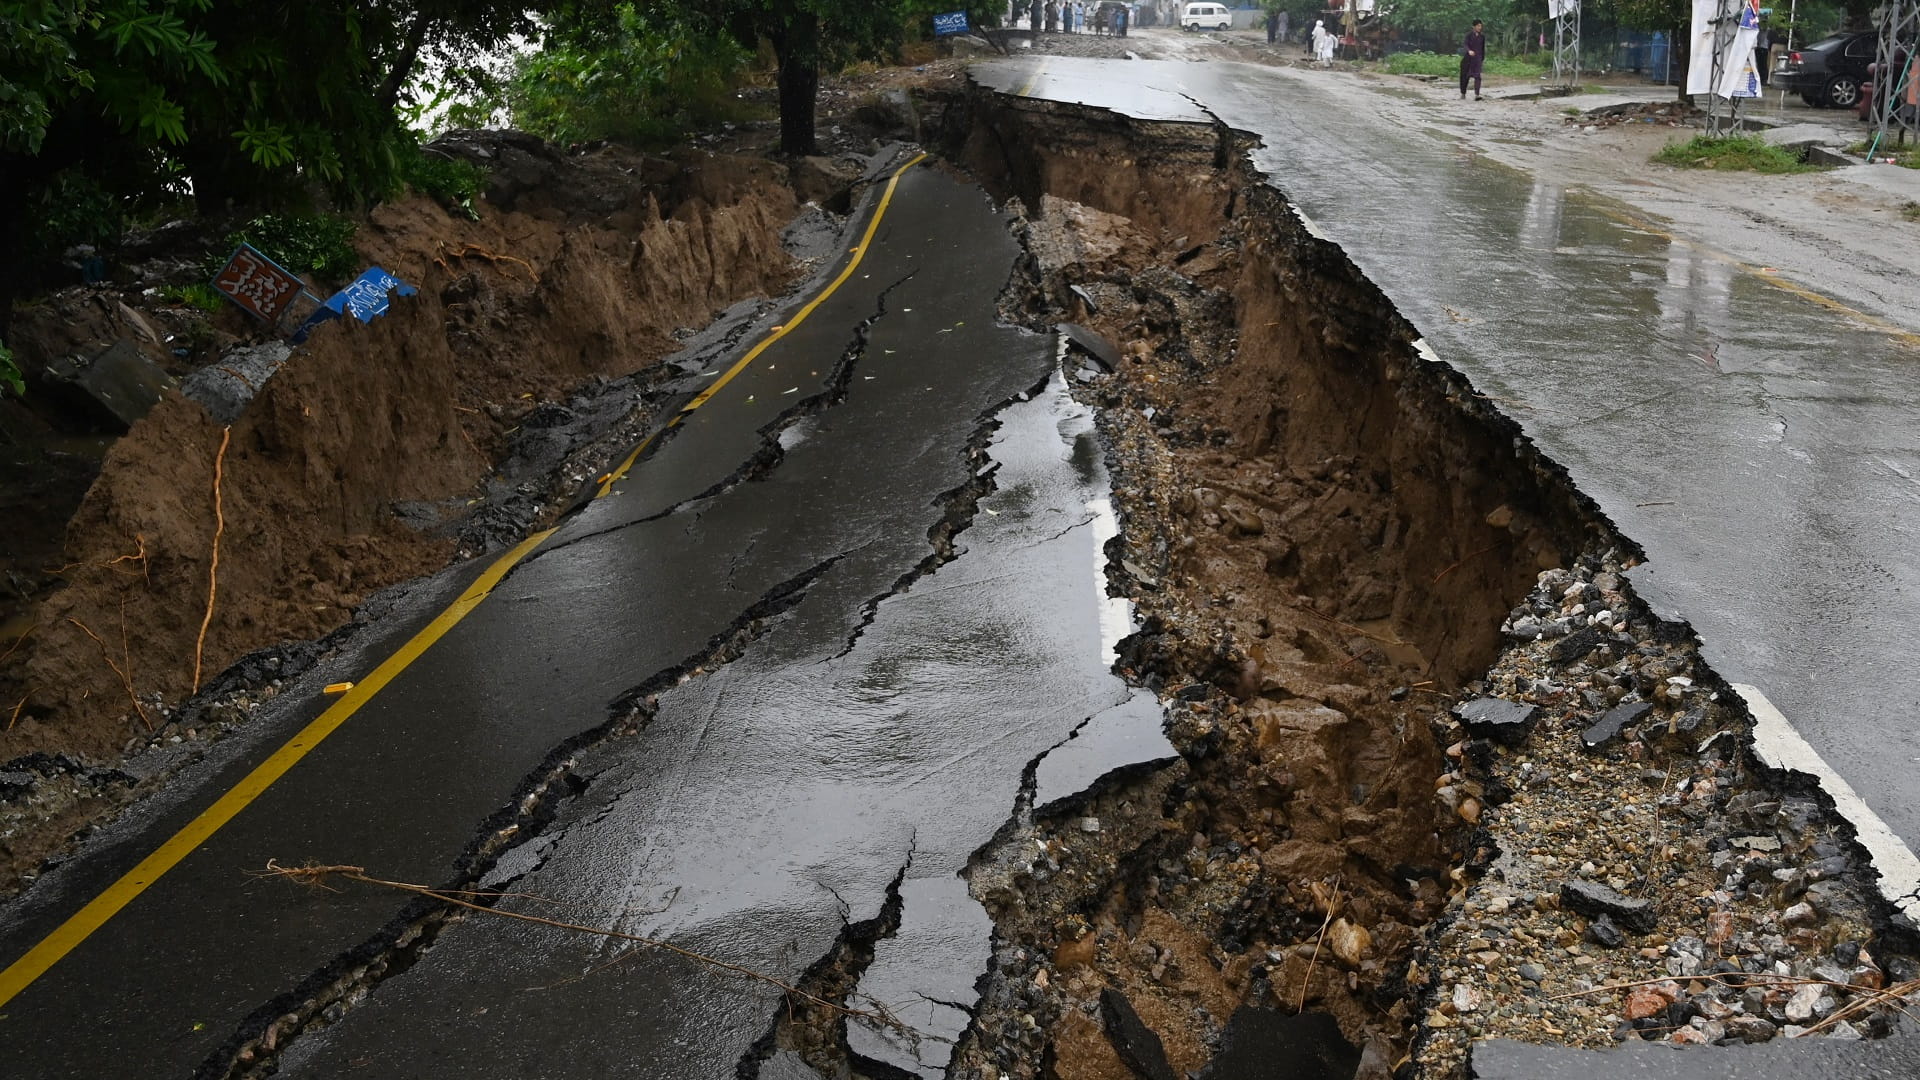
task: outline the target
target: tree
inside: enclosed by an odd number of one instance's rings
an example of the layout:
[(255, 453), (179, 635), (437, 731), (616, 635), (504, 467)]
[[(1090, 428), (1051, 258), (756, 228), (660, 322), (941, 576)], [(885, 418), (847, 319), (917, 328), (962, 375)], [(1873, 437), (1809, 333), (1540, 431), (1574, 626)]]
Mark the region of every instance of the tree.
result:
[(76, 175), (125, 202), (190, 190), (203, 209), (327, 191), (338, 201), (377, 198), (393, 186), (404, 133), (394, 113), (422, 59), (455, 60), (531, 30), (531, 3), (506, 0), (0, 0), (0, 248), (11, 256), (0, 268), (0, 334), (10, 322), (11, 301), (31, 270), (22, 254), (47, 238), (33, 227), (42, 209)]
[(1380, 5), (1380, 15), (1390, 20), (1394, 27), (1405, 34), (1453, 40), (1467, 31), (1474, 20), (1480, 19), (1490, 28), (1499, 28), (1509, 24), (1515, 13), (1514, 0), (1384, 0)]
[(611, 22), (597, 19), (550, 30), (540, 50), (517, 57), (503, 92), (514, 126), (563, 144), (609, 138), (643, 144), (676, 137), (689, 126), (718, 119), (730, 105), (738, 73), (749, 59), (729, 35), (643, 12), (632, 2), (615, 6)]
[(966, 10), (975, 25), (997, 18), (998, 7), (979, 0), (715, 0), (709, 5), (695, 4), (691, 11), (708, 14), (744, 47), (752, 50), (763, 40), (770, 45), (776, 58), (782, 153), (805, 156), (817, 152), (815, 116), (820, 74), (824, 67), (884, 58), (906, 38), (909, 27), (939, 11)]
[(152, 173), (161, 152), (187, 142), (187, 114), (178, 97), (182, 87), (223, 85), (227, 77), (213, 54), (212, 42), (188, 22), (209, 9), (212, 0), (166, 0), (144, 4), (98, 0), (5, 0), (0, 3), (0, 249), (9, 255), (0, 265), (0, 337), (10, 327), (11, 303), (40, 239), (30, 227), (40, 203), (63, 172), (89, 161), (101, 172), (125, 180)]

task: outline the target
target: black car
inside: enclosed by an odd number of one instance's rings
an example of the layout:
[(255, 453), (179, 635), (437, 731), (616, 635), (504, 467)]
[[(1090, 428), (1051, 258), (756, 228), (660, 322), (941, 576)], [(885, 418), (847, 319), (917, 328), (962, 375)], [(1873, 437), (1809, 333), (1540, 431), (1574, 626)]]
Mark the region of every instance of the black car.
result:
[(1863, 86), (1869, 79), (1869, 67), (1877, 58), (1878, 32), (1838, 33), (1787, 54), (1772, 78), (1771, 87), (1797, 92), (1809, 106), (1851, 109), (1859, 101)]

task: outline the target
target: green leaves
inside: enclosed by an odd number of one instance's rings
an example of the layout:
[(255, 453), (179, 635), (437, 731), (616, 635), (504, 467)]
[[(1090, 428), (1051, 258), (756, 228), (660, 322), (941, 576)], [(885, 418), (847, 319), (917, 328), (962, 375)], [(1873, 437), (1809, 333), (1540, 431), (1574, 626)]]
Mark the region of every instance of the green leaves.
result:
[(327, 214), (274, 214), (258, 215), (229, 236), (225, 248), (215, 254), (222, 264), (230, 252), (241, 243), (250, 244), (288, 269), (300, 274), (313, 274), (336, 281), (352, 276), (359, 268), (359, 257), (350, 244), (356, 228), (355, 223), (340, 216)]
[(0, 389), (12, 392), (16, 396), (25, 397), (25, 383), (21, 372), (10, 351), (3, 342), (0, 342)]
[(91, 88), (92, 74), (76, 64), (72, 36), (82, 28), (86, 5), (81, 3), (27, 2), (0, 2), (0, 151), (38, 153), (54, 108), (71, 94)]
[(548, 40), (545, 49), (518, 59), (507, 93), (514, 126), (562, 143), (614, 138), (644, 143), (674, 137), (687, 125), (716, 118), (733, 105), (727, 92), (732, 74), (744, 64), (747, 55), (727, 37), (680, 20), (661, 19), (625, 2), (613, 8), (611, 21), (566, 28)]
[(254, 164), (267, 169), (273, 169), (292, 164), (295, 159), (293, 139), (287, 132), (276, 125), (269, 124), (256, 128), (243, 128), (233, 133), (243, 150)]

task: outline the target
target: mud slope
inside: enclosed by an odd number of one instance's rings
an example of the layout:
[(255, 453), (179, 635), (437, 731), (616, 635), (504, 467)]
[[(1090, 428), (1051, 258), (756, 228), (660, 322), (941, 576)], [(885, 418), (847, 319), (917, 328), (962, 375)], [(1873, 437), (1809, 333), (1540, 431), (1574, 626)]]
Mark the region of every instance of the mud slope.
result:
[(7, 708), (23, 703), (0, 743), (0, 761), (35, 750), (111, 758), (164, 722), (168, 706), (192, 692), (216, 526), (213, 477), (219, 461), (222, 517), (217, 599), (199, 663), (203, 684), (244, 653), (276, 642), (316, 638), (346, 623), (369, 593), (445, 564), (494, 457), (521, 427), (552, 423), (550, 402), (590, 379), (643, 371), (674, 348), (674, 333), (743, 298), (779, 293), (798, 269), (781, 245), (781, 231), (798, 207), (783, 165), (694, 153), (659, 159), (611, 149), (572, 159), (530, 139), (470, 140), (497, 170), (477, 222), (453, 218), (423, 199), (380, 207), (357, 234), (362, 256), (422, 288), (376, 324), (324, 326), (264, 387), (227, 435), (191, 400), (169, 398), (115, 446), (67, 531), (65, 583), (35, 614), (36, 628), (0, 675)]

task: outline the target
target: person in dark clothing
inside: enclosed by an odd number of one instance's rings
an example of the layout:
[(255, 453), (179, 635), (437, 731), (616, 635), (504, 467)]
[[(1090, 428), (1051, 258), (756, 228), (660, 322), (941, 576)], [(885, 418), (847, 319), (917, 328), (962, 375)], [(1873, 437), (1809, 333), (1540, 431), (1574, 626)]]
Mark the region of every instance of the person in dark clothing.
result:
[(1485, 51), (1485, 39), (1482, 20), (1475, 20), (1465, 39), (1460, 63), (1460, 93), (1462, 100), (1466, 97), (1468, 82), (1472, 81), (1475, 100), (1481, 100), (1482, 74)]

